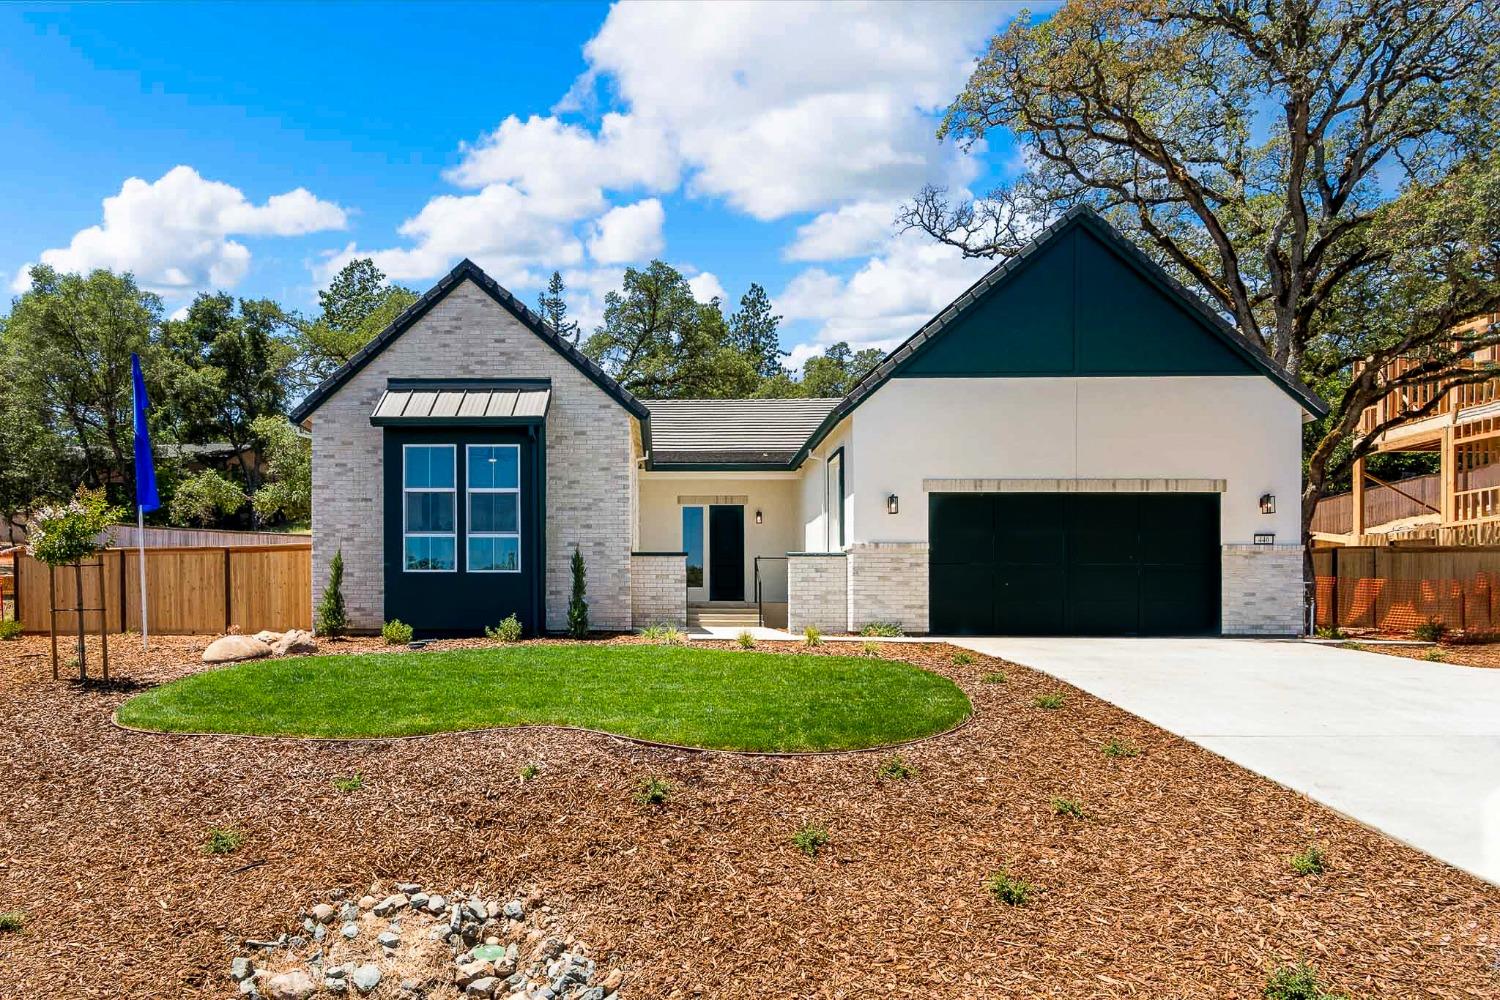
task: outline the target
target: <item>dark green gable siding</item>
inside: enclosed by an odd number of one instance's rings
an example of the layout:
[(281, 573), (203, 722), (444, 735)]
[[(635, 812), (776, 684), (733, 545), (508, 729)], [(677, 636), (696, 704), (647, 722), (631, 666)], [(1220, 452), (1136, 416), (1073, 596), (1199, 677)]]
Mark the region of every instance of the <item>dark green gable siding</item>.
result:
[(1256, 375), (1263, 374), (1156, 281), (1083, 226), (1075, 226), (1043, 246), (1025, 264), (986, 293), (896, 372), (893, 377)]

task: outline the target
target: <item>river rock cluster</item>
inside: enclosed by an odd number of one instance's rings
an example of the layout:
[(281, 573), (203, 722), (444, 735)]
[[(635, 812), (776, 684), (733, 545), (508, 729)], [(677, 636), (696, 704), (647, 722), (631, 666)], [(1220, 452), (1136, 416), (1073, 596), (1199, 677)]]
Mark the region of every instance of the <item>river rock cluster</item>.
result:
[(473, 893), (428, 893), (420, 883), (404, 882), (390, 886), (377, 883), (360, 899), (338, 891), (308, 908), (295, 931), (270, 939), (246, 939), (243, 953), (232, 960), (228, 974), (240, 996), (249, 1000), (300, 1000), (328, 996), (445, 1000), (608, 1000), (617, 996), (624, 977), (619, 970), (601, 970), (586, 946), (567, 933), (560, 918), (537, 892), (506, 898)]

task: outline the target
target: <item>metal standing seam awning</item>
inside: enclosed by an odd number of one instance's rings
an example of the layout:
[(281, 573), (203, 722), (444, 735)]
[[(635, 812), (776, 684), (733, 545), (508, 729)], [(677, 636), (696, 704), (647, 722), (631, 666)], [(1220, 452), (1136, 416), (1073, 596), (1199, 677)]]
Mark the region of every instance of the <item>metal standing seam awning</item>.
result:
[(541, 422), (545, 417), (550, 403), (551, 389), (549, 384), (448, 385), (428, 387), (393, 383), (384, 392), (369, 420), (376, 425), (406, 425), (463, 424), (483, 425)]

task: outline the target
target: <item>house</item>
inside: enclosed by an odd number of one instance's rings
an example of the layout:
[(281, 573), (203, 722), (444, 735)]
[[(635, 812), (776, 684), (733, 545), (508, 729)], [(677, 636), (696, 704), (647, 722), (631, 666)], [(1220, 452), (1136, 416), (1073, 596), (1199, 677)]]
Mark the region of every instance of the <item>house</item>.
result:
[(651, 401), (635, 398), (472, 263), (464, 261), (299, 405), (293, 416), (313, 432), (315, 593), (322, 590), (333, 553), (342, 550), (350, 623), (367, 630), (397, 616), (427, 633), (474, 631), (515, 611), (529, 630), (565, 627), (572, 552), (583, 554), (593, 627), (624, 630), (656, 622), (767, 620), (840, 632), (877, 620), (932, 634), (1295, 634), (1303, 629), (1303, 557), (1299, 527), (1301, 425), (1325, 405), (1090, 211), (1074, 210), (1043, 232), (1026, 251), (990, 272), (896, 349), (844, 399)]

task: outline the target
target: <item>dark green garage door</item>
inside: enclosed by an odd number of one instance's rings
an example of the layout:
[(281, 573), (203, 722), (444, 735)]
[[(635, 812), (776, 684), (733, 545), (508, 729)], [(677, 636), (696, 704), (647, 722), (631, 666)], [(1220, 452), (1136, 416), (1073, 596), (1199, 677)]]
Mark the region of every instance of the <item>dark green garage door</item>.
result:
[(937, 634), (982, 635), (1197, 635), (1218, 634), (1220, 597), (1219, 494), (930, 494), (930, 629)]

